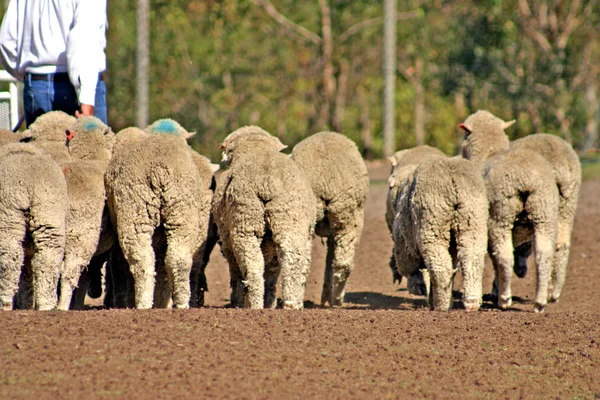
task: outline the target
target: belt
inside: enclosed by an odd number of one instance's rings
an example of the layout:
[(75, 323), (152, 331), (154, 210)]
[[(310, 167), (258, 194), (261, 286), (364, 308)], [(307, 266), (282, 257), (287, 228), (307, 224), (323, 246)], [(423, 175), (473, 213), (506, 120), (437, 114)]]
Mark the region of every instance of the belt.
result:
[[(28, 73), (32, 81), (46, 81), (65, 82), (69, 82), (70, 80), (68, 73), (64, 72), (62, 73), (40, 74), (34, 74)], [(99, 80), (102, 81), (103, 79), (103, 73), (99, 73)]]

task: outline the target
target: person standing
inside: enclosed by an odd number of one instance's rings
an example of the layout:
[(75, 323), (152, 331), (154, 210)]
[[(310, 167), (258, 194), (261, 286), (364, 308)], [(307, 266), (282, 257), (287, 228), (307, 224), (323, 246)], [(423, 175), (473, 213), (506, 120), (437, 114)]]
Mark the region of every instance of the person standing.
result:
[(106, 88), (103, 77), (103, 72), (106, 68), (106, 58), (105, 54), (107, 21), (106, 12), (107, 0), (10, 0), (8, 7), (0, 28), (0, 60), (8, 72), (16, 78), (24, 82), (23, 101), (26, 125), (29, 126), (40, 114), (59, 109), (73, 116), (94, 115), (107, 125)]

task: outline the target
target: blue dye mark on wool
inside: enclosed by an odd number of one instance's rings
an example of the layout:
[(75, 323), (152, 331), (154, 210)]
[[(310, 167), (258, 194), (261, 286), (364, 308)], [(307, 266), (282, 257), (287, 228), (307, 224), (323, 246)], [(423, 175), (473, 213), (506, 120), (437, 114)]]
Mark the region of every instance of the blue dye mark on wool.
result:
[(89, 120), (85, 122), (83, 126), (84, 131), (90, 131), (95, 129), (99, 127), (99, 125), (98, 121), (93, 120)]
[(151, 129), (151, 133), (156, 134), (166, 134), (179, 136), (180, 134), (177, 124), (173, 121), (168, 119), (164, 119), (156, 122), (152, 125)]

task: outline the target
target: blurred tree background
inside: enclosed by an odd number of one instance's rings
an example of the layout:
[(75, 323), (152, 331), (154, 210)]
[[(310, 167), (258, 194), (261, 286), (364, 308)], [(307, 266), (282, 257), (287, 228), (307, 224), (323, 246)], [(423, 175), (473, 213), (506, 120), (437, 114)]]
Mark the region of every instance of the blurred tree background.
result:
[[(192, 146), (216, 161), (219, 156), (218, 144), (229, 132), (243, 125), (259, 124), (291, 147), (307, 135), (323, 130), (338, 130), (355, 141), (367, 157), (382, 157), (382, 55), (383, 3), (363, 0), (150, 0), (150, 121), (169, 116), (189, 130), (197, 132)], [(600, 3), (594, 0), (503, 0), (477, 1), (409, 0), (398, 2), (397, 28), (396, 147), (400, 149), (423, 143), (436, 146), (449, 154), (455, 154), (461, 138), (456, 126), (471, 112), (485, 108), (506, 120), (516, 118), (518, 124), (507, 132), (514, 138), (537, 132), (556, 133), (571, 142), (580, 153), (598, 145), (600, 70)], [(136, 50), (136, 0), (108, 1), (107, 85), (110, 123), (115, 131), (136, 124), (135, 64)]]

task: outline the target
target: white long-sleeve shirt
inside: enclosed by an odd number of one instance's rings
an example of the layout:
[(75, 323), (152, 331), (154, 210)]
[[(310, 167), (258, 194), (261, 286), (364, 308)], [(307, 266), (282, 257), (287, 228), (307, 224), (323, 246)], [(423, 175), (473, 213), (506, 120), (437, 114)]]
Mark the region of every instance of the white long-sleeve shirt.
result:
[(104, 51), (106, 44), (105, 32), (107, 27), (106, 8), (107, 0), (11, 0), (0, 27), (0, 60), (8, 72), (20, 80), (24, 79), (25, 73), (46, 74), (58, 72), (68, 72), (70, 80), (76, 89), (80, 103), (94, 105), (96, 87), (100, 73), (106, 69), (106, 59)]

